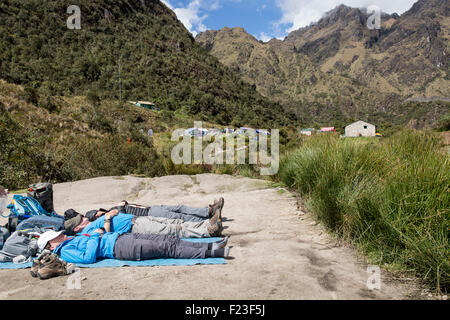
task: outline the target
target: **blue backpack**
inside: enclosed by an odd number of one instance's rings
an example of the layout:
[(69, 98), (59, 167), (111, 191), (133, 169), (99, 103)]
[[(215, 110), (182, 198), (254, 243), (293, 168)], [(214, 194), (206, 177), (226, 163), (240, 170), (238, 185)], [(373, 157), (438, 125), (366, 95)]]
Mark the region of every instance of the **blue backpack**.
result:
[(10, 213), (9, 217), (17, 217), (19, 222), (24, 220), (33, 216), (42, 215), (53, 217), (62, 217), (54, 212), (48, 213), (50, 212), (45, 211), (37, 200), (31, 197), (24, 196), (18, 195), (14, 195), (11, 204), (8, 205), (7, 208), (10, 209)]

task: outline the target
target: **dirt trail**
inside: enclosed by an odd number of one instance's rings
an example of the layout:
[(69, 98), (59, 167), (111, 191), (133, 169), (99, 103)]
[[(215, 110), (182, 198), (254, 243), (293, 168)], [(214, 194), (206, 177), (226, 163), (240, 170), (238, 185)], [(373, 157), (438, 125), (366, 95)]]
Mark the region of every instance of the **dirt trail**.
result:
[(270, 186), (267, 181), (221, 175), (203, 174), (194, 176), (171, 176), (149, 179), (133, 177), (105, 177), (55, 185), (55, 211), (62, 213), (69, 207), (83, 213), (90, 208), (111, 207), (123, 199), (147, 205), (168, 204), (184, 204), (194, 206), (205, 206), (221, 195), (226, 199), (223, 214), (226, 218), (224, 234), (231, 236), (229, 243), (233, 259), (228, 260), (226, 265), (204, 265), (180, 267), (153, 267), (102, 269), (81, 269), (81, 289), (68, 289), (66, 276), (43, 281), (30, 277), (29, 270), (0, 270), (0, 298), (6, 299), (259, 299), (403, 299), (413, 290), (400, 283), (390, 281), (384, 271), (381, 275), (381, 289), (369, 291), (366, 284), (369, 277), (366, 267), (351, 248), (336, 245), (336, 241), (325, 232), (320, 224), (315, 224), (311, 216), (298, 210), (296, 198), (291, 194)]

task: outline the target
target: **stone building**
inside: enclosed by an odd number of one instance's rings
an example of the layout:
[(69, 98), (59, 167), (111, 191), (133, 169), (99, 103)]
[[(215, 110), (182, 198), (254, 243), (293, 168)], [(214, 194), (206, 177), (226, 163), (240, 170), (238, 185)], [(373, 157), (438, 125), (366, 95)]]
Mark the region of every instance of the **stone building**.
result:
[(375, 137), (376, 135), (376, 128), (374, 125), (367, 123), (363, 121), (358, 121), (356, 122), (351, 124), (345, 127), (345, 136), (348, 137)]

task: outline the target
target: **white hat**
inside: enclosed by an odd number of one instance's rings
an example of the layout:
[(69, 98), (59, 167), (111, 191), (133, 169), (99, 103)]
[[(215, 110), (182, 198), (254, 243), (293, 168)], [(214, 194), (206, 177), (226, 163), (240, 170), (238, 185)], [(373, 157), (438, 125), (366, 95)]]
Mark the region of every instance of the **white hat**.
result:
[(44, 250), (46, 245), (47, 245), (48, 241), (50, 241), (54, 239), (60, 235), (63, 231), (56, 231), (50, 230), (40, 235), (40, 236), (37, 242), (38, 246), (40, 250)]

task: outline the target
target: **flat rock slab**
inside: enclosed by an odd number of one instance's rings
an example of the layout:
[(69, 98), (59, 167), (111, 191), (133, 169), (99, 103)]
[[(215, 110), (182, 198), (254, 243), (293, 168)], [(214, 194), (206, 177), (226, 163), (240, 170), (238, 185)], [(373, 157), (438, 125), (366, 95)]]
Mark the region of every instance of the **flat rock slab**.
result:
[(231, 256), (226, 265), (210, 265), (159, 267), (127, 267), (111, 269), (81, 269), (81, 285), (79, 289), (73, 289), (67, 276), (42, 281), (31, 277), (29, 270), (0, 270), (0, 299), (204, 299), (294, 299), (404, 299), (413, 289), (399, 282), (392, 281), (385, 271), (381, 272), (381, 290), (368, 290), (367, 283), (369, 276), (367, 266), (350, 247), (336, 245), (336, 240), (327, 233), (320, 224), (315, 224), (310, 214), (299, 211), (296, 197), (280, 188), (272, 188), (268, 181), (223, 175), (202, 174), (193, 176), (184, 175), (155, 178), (121, 177), (104, 177), (54, 185), (54, 196), (55, 210), (62, 215), (66, 209), (72, 208), (83, 214), (88, 210), (101, 207), (110, 208), (122, 200), (147, 205), (172, 205), (181, 204), (204, 207), (222, 195), (226, 201), (223, 211), (225, 229), (224, 234), (230, 236)]

